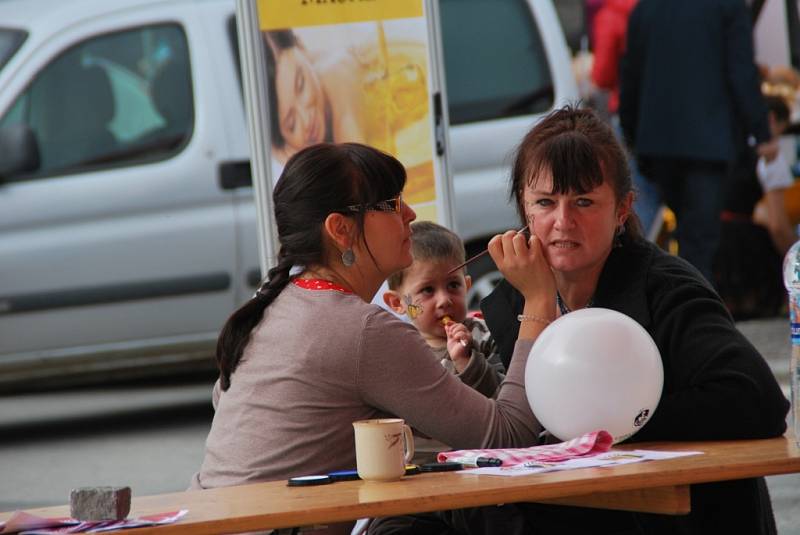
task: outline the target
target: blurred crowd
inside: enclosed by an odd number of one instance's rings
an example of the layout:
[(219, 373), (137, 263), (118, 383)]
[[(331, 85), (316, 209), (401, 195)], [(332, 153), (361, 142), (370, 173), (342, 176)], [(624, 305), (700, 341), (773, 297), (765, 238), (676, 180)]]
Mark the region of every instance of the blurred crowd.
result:
[(781, 315), (786, 309), (781, 267), (784, 254), (796, 239), (800, 215), (800, 167), (797, 163), (800, 147), (795, 134), (800, 131), (800, 74), (794, 65), (757, 63), (754, 30), (767, 2), (736, 0), (705, 5), (688, 0), (583, 0), (583, 36), (572, 60), (583, 102), (605, 116), (629, 149), (629, 162), (637, 194), (635, 210), (649, 239), (690, 261), (714, 285), (736, 320)]

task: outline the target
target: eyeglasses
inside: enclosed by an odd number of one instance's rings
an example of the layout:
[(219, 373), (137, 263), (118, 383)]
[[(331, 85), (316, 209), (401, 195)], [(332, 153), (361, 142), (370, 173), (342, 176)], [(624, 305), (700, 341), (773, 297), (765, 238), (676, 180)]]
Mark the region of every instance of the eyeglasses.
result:
[(381, 201), (371, 204), (366, 204), (350, 205), (345, 208), (347, 211), (359, 213), (365, 211), (376, 211), (399, 214), (401, 211), (403, 199), (401, 193), (397, 197)]

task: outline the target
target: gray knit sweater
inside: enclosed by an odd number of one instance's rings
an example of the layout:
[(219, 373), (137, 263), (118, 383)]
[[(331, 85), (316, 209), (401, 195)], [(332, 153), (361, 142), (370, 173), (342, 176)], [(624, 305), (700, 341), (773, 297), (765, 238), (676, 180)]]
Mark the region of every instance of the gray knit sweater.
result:
[(495, 399), (489, 399), (468, 386), (470, 377), (457, 378), (439, 364), (415, 328), (375, 305), (366, 303), (355, 295), (331, 291), (305, 290), (290, 284), (265, 311), (225, 392), (215, 385), (215, 416), (207, 439), (205, 456), (200, 472), (193, 477), (192, 488), (219, 487), (355, 468), (353, 421), (393, 415), (404, 419), (414, 428), (456, 448), (499, 447), (533, 446), (541, 427), (530, 410), (524, 391), (524, 370), (532, 341), (518, 342), (511, 365)]

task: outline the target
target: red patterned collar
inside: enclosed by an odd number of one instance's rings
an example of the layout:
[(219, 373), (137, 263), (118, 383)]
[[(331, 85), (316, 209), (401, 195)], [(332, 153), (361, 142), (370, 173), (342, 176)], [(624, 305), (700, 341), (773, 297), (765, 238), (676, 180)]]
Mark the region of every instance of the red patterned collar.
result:
[(330, 281), (322, 279), (309, 279), (295, 278), (292, 282), (298, 287), (309, 290), (329, 290), (336, 291), (347, 294), (352, 294), (353, 292), (345, 288)]

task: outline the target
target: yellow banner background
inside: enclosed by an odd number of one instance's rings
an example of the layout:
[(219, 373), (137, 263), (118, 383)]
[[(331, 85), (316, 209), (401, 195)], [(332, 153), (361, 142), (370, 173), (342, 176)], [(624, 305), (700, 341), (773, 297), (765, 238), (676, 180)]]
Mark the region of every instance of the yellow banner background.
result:
[(405, 18), (417, 18), (423, 16), (423, 0), (258, 0), (257, 4), (260, 29), (269, 30), (301, 27)]

